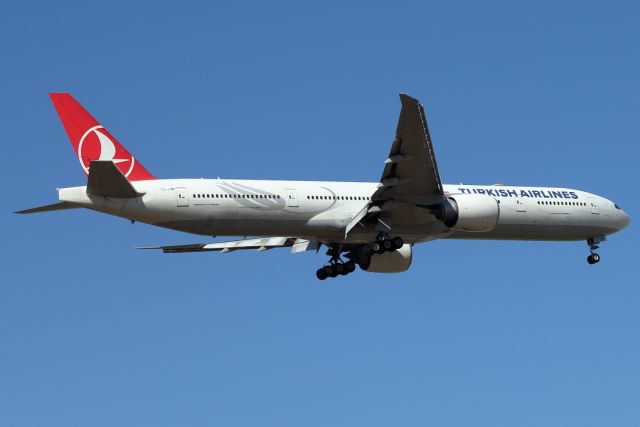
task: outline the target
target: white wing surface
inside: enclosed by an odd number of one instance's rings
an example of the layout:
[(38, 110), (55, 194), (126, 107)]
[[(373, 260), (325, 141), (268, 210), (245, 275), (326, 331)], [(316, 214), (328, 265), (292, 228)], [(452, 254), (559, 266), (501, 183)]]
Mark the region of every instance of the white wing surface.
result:
[(293, 253), (301, 252), (307, 250), (314, 250), (318, 248), (317, 242), (304, 239), (298, 239), (294, 237), (267, 237), (260, 238), (208, 243), (151, 247), (142, 247), (137, 249), (152, 249), (161, 250), (165, 253), (172, 253), (195, 252), (217, 251), (223, 253), (239, 250), (247, 250), (251, 249), (261, 251), (276, 248), (291, 247)]

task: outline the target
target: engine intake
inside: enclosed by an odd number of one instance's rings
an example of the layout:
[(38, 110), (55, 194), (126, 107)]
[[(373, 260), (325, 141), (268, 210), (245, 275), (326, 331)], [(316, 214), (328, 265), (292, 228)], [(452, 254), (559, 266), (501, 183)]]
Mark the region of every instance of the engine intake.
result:
[(448, 197), (448, 203), (444, 204), (436, 215), (447, 227), (466, 231), (477, 232), (485, 232), (493, 230), (497, 225), (500, 215), (500, 209), (498, 201), (492, 196), (476, 194), (458, 194)]

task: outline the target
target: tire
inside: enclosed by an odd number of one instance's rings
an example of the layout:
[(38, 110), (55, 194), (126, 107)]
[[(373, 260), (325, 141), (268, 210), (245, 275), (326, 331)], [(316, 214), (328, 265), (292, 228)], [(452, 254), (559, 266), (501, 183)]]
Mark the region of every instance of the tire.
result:
[(355, 262), (351, 261), (349, 261), (345, 263), (345, 265), (346, 271), (349, 273), (354, 272), (356, 268), (356, 266)]
[(334, 272), (334, 268), (333, 267), (329, 265), (330, 266), (324, 266), (322, 269), (326, 277), (336, 277), (332, 275)]
[(346, 274), (346, 270), (344, 264), (340, 263), (338, 263), (334, 265), (334, 268), (337, 274), (335, 275), (342, 275)]
[(365, 251), (368, 256), (370, 256), (376, 253), (376, 251), (373, 247), (373, 244), (370, 244), (366, 246), (366, 250)]
[(401, 248), (404, 244), (403, 239), (399, 237), (396, 237), (392, 239), (393, 246), (396, 250)]
[(594, 264), (599, 262), (600, 261), (600, 257), (599, 254), (594, 253), (593, 255), (592, 253), (592, 259)]
[(589, 255), (587, 258), (587, 261), (590, 265), (595, 264), (596, 261), (594, 260), (593, 255)]
[(369, 246), (370, 250), (374, 253), (382, 253), (380, 252), (381, 248), (381, 245), (376, 242), (369, 244)]
[(323, 268), (321, 268), (316, 271), (316, 277), (320, 280), (324, 280), (328, 277), (327, 276), (325, 273)]
[(381, 245), (383, 248), (385, 252), (392, 251), (395, 249), (392, 242), (389, 240), (384, 240)]

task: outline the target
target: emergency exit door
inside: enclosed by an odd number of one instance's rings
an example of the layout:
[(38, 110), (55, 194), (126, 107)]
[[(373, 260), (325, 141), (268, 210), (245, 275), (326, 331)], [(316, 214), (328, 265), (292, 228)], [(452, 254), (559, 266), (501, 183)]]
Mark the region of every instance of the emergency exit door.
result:
[(290, 207), (297, 207), (299, 206), (298, 201), (296, 190), (291, 189), (287, 189), (286, 191), (287, 195), (287, 206)]
[(188, 207), (189, 205), (189, 197), (188, 192), (186, 188), (182, 187), (183, 188), (176, 188), (177, 200), (177, 207)]

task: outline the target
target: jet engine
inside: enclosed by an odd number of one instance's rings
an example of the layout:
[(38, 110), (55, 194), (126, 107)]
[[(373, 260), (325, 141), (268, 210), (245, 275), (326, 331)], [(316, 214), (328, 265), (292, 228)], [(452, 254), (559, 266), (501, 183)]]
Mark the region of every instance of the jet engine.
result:
[(412, 260), (412, 248), (410, 244), (405, 244), (397, 250), (391, 252), (387, 252), (380, 254), (376, 254), (369, 256), (362, 251), (358, 254), (357, 261), (362, 270), (369, 272), (386, 273), (396, 273), (405, 271), (410, 267)]
[(497, 200), (492, 196), (477, 194), (457, 194), (448, 197), (448, 203), (444, 204), (436, 215), (447, 227), (466, 231), (477, 232), (485, 232), (493, 230), (497, 224), (500, 214), (500, 208)]

